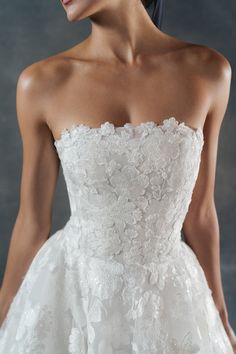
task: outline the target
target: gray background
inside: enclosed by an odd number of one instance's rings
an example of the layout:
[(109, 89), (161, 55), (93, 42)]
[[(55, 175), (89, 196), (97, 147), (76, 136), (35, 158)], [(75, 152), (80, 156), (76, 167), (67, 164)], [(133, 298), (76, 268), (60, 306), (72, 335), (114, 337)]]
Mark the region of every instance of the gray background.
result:
[[(19, 204), (19, 192), (22, 157), (22, 147), (16, 118), (15, 101), (15, 92), (17, 79), (21, 71), (32, 63), (66, 49), (74, 45), (86, 37), (90, 31), (90, 23), (88, 19), (83, 20), (79, 23), (69, 23), (59, 1), (13, 0), (9, 1), (3, 0), (1, 4), (0, 11), (0, 142), (0, 281), (2, 280), (11, 234)], [(235, 23), (236, 13), (236, 5), (235, 0), (216, 0), (184, 0), (180, 1), (168, 0), (165, 5), (162, 31), (181, 39), (215, 48), (228, 58), (233, 70), (231, 93), (227, 110), (222, 126), (219, 143), (217, 172), (216, 177), (215, 198), (221, 233), (221, 255), (223, 286), (228, 309), (232, 325), (236, 330), (236, 261), (235, 257), (236, 249), (235, 233), (236, 229), (236, 121), (236, 106), (235, 101), (236, 87), (234, 77), (235, 54), (236, 46), (236, 27)], [(65, 223), (69, 215), (68, 200), (61, 171), (54, 202), (52, 234)]]

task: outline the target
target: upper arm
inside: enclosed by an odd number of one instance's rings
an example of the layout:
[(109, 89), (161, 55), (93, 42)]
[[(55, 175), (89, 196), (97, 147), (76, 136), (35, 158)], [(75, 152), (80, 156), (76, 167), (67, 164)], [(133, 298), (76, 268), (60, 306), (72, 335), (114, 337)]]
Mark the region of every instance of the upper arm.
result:
[(212, 76), (210, 79), (210, 83), (212, 92), (210, 105), (203, 129), (204, 137), (204, 143), (201, 155), (201, 160), (197, 180), (193, 191), (192, 198), (184, 224), (197, 218), (195, 216), (206, 218), (207, 214), (211, 215), (212, 207), (215, 208), (214, 196), (215, 180), (217, 157), (218, 143), (221, 125), (226, 111), (229, 98), (232, 71), (229, 61), (218, 52), (213, 59), (214, 60), (213, 65)]
[(17, 82), (16, 95), (16, 102), (17, 118), (22, 141), (23, 153), (23, 161), (20, 188), (20, 200), (19, 215), (23, 221), (29, 223), (29, 226), (35, 227), (43, 232), (51, 227), (51, 212), (53, 195), (56, 183), (59, 167), (59, 161), (53, 143), (53, 138), (44, 118), (43, 105), (43, 95), (42, 86), (40, 82), (41, 76), (40, 68), (36, 64), (32, 64), (21, 72)]

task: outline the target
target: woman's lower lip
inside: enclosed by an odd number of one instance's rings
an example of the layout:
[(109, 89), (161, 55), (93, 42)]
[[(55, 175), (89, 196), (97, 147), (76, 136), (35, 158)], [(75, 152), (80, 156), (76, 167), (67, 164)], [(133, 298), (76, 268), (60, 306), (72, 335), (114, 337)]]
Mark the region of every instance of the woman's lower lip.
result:
[(62, 0), (63, 4), (65, 5), (69, 4), (72, 0)]

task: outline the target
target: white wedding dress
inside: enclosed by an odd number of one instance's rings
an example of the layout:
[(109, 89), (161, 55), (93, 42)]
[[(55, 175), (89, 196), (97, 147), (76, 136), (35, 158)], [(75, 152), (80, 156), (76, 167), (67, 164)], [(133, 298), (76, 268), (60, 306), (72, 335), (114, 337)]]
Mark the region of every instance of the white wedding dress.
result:
[(0, 330), (0, 354), (222, 354), (234, 354), (219, 316), (203, 271), (194, 252), (181, 238), (181, 229), (187, 212), (198, 173), (204, 139), (202, 128), (193, 128), (171, 116), (159, 124), (151, 121), (135, 125), (128, 123), (118, 128), (112, 123), (106, 122), (96, 129), (80, 123), (62, 131), (60, 139), (54, 141), (62, 166), (70, 202), (71, 216), (63, 228), (58, 230), (44, 243), (35, 256), (12, 303)]

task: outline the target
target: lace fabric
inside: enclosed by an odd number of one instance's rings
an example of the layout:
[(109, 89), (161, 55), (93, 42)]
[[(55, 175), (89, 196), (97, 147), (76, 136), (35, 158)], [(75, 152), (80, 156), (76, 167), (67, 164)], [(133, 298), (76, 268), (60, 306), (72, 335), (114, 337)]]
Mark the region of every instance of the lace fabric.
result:
[(181, 238), (181, 229), (190, 203), (200, 164), (204, 139), (202, 129), (192, 128), (170, 116), (160, 126), (151, 121), (136, 126), (128, 123), (121, 127), (115, 127), (112, 123), (106, 122), (96, 129), (83, 124), (75, 125), (63, 131), (60, 138), (54, 142), (61, 162), (69, 198), (71, 215), (66, 224), (46, 241), (35, 256), (12, 303), (6, 318), (0, 329), (0, 353), (21, 354), (153, 354), (234, 354), (222, 324), (203, 271), (194, 253)]

